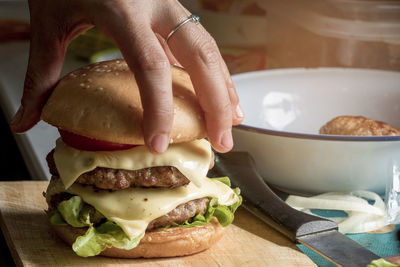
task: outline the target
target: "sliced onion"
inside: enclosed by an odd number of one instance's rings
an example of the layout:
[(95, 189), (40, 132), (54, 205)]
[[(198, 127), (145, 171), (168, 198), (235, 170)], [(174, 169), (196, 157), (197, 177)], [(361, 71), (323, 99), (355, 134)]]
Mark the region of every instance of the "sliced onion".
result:
[[(375, 193), (367, 191), (357, 190), (358, 191), (342, 192), (331, 192), (309, 197), (303, 197), (291, 195), (287, 198), (286, 203), (295, 208), (304, 212), (311, 213), (310, 209), (331, 210), (339, 210), (347, 213), (348, 217), (330, 217), (328, 218), (338, 223), (340, 233), (362, 233), (376, 230), (388, 224), (387, 223), (385, 218), (386, 212), (385, 205), (381, 198)], [(369, 204), (367, 200), (371, 200), (375, 201), (373, 205)]]

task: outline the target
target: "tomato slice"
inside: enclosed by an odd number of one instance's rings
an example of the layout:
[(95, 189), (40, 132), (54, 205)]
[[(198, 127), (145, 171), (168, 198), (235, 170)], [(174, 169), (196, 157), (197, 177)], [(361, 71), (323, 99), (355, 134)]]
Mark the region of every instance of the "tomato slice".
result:
[(137, 145), (115, 143), (101, 140), (94, 139), (86, 137), (70, 132), (64, 130), (58, 129), (62, 139), (66, 144), (70, 146), (80, 150), (95, 151), (105, 151), (124, 150), (129, 149)]

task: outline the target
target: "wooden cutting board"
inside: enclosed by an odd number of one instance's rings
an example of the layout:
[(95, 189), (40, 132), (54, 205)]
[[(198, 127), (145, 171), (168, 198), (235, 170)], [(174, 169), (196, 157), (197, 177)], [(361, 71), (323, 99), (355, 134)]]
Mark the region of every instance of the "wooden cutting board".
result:
[(203, 267), (222, 266), (316, 266), (308, 257), (298, 250), (295, 245), (242, 208), (235, 215), (235, 223), (227, 227), (225, 235), (215, 246), (208, 250), (191, 256), (171, 258), (153, 259), (116, 259), (101, 257), (81, 258), (74, 253), (71, 248), (55, 236), (51, 229), (44, 211), (47, 207), (45, 200), (41, 193), (46, 189), (48, 181), (29, 181), (25, 182), (0, 182), (0, 225), (17, 266), (146, 266), (199, 266)]

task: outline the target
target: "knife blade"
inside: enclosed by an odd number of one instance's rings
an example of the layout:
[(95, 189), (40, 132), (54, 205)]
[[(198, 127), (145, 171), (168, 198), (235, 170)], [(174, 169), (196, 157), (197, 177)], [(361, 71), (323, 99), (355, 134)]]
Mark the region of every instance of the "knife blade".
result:
[(215, 153), (215, 167), (209, 171), (208, 177), (216, 177), (227, 176), (231, 179), (232, 186), (240, 188), (243, 199), (243, 206), (266, 223), (293, 241), (303, 244), (309, 248), (335, 264), (339, 266), (352, 267), (366, 267), (372, 260), (379, 259), (380, 257), (351, 239), (338, 232), (338, 227), (336, 223), (330, 220), (305, 213), (297, 210), (289, 206), (274, 193), (264, 181), (257, 171), (255, 165), (253, 158), (246, 152), (230, 152), (225, 154)]

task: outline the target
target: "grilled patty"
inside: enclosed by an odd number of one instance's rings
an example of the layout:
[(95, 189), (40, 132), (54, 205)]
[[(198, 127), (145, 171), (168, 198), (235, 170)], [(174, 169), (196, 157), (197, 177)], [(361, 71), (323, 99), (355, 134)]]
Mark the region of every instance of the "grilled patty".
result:
[(202, 198), (194, 200), (185, 203), (180, 205), (170, 212), (150, 222), (146, 230), (146, 231), (150, 231), (157, 228), (170, 225), (173, 223), (178, 223), (178, 224), (182, 223), (199, 214), (203, 214), (206, 212), (209, 202), (209, 198)]
[[(155, 219), (149, 223), (148, 227), (147, 227), (146, 231), (150, 231), (158, 228), (171, 225), (172, 223), (176, 223), (180, 224), (188, 220), (198, 214), (203, 214), (205, 213), (209, 203), (209, 198), (199, 198), (201, 199), (196, 199), (180, 205), (167, 214)], [(50, 203), (50, 207), (53, 208), (58, 206), (61, 201), (67, 200), (73, 196), (73, 195), (65, 192), (63, 193), (56, 194), (51, 197)]]
[[(137, 170), (127, 170), (98, 167), (91, 171), (83, 174), (79, 176), (76, 182), (81, 184), (92, 185), (100, 189), (119, 190), (131, 187), (164, 187), (173, 188), (189, 184), (190, 181), (177, 169), (171, 166), (162, 166), (158, 167), (154, 167)], [(46, 157), (50, 172), (54, 176), (59, 176), (54, 160), (54, 149)]]
[(364, 116), (338, 116), (327, 123), (322, 127), (320, 129), (319, 133), (322, 134), (340, 135), (359, 136), (393, 136), (400, 135), (400, 130), (386, 123), (363, 117)]

